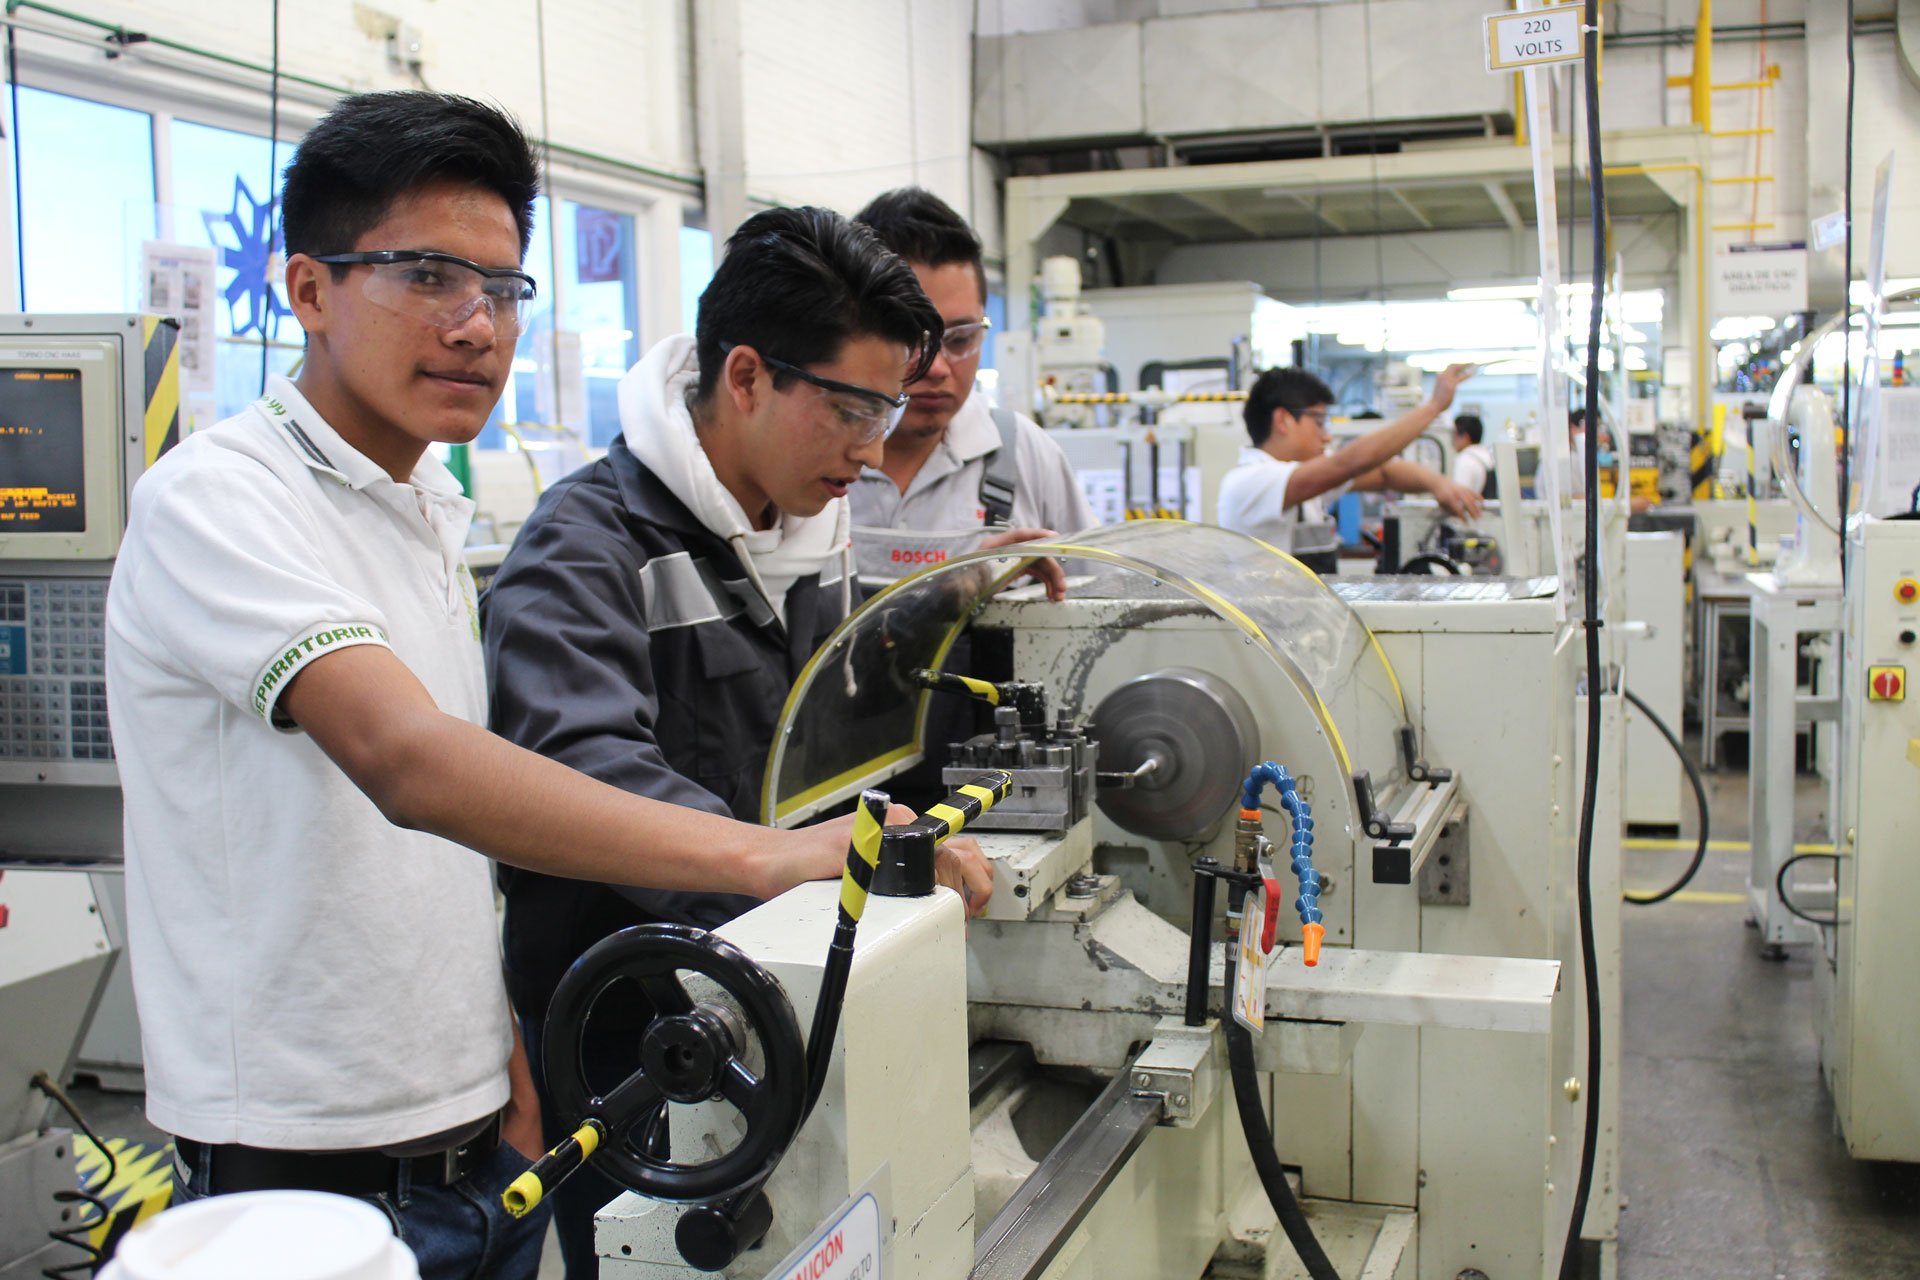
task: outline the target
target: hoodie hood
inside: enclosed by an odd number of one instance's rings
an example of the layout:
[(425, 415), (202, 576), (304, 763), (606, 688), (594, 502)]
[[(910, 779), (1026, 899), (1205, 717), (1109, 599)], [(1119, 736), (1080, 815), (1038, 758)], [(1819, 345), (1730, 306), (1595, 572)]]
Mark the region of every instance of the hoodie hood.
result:
[(816, 516), (798, 517), (783, 512), (773, 529), (756, 531), (740, 504), (721, 483), (696, 434), (687, 399), (699, 380), (693, 337), (681, 334), (655, 345), (619, 383), (617, 400), (624, 441), (633, 455), (669, 489), (708, 530), (728, 541), (776, 614), (784, 618), (785, 591), (799, 579), (819, 572), (825, 584), (846, 573), (846, 554), (851, 544), (850, 507), (847, 498), (834, 499)]

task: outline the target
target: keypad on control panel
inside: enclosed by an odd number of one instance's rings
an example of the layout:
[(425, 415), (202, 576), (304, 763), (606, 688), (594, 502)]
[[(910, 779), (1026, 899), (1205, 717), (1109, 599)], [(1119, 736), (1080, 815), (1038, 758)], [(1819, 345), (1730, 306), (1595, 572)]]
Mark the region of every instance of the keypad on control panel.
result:
[(104, 762), (114, 760), (106, 709), (104, 643), (106, 584), (104, 579), (0, 580), (0, 639), (6, 651), (0, 655), (0, 760), (29, 761)]

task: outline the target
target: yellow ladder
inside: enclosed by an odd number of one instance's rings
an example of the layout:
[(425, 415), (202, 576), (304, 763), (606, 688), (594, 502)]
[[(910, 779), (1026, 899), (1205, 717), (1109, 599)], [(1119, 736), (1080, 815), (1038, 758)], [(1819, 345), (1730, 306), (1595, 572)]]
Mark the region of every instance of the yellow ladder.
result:
[[(1712, 0), (1700, 0), (1691, 74), (1668, 78), (1668, 87), (1689, 87), (1692, 122), (1702, 127), (1712, 137), (1755, 137), (1754, 174), (1710, 179), (1714, 186), (1746, 186), (1754, 192), (1748, 222), (1713, 224), (1713, 232), (1746, 232), (1750, 243), (1759, 231), (1774, 229), (1775, 222), (1758, 220), (1759, 188), (1776, 180), (1772, 172), (1761, 172), (1766, 139), (1776, 132), (1767, 122), (1772, 93), (1780, 77), (1779, 65), (1765, 63), (1765, 38), (1760, 41), (1761, 68), (1758, 79), (1715, 84), (1712, 79)], [(1713, 128), (1713, 96), (1717, 92), (1749, 92), (1757, 94), (1754, 128), (1717, 130)], [(1765, 0), (1761, 2), (1761, 22), (1765, 22)]]

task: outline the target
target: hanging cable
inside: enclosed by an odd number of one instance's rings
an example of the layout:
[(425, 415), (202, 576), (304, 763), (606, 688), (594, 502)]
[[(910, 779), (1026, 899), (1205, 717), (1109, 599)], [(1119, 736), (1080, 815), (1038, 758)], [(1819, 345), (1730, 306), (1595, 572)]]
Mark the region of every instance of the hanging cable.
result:
[[(268, 202), (270, 230), (281, 225), (277, 152), (278, 114), (280, 94), (280, 0), (271, 0), (271, 60), (269, 106), (269, 170), (266, 191)], [(268, 294), (268, 304), (262, 312), (261, 342), (260, 391), (264, 397), (269, 373), (270, 342), (266, 326), (274, 317), (270, 253), (266, 269), (269, 277), (262, 283)], [(269, 247), (275, 237), (269, 233)]]
[(1582, 572), (1587, 685), (1586, 751), (1578, 843), (1576, 882), (1586, 1023), (1587, 1058), (1584, 1100), (1585, 1111), (1578, 1177), (1560, 1265), (1560, 1280), (1576, 1280), (1581, 1274), (1581, 1234), (1592, 1188), (1602, 1093), (1602, 1023), (1592, 887), (1592, 855), (1600, 765), (1600, 725), (1604, 675), (1600, 653), (1598, 424), (1599, 420), (1599, 353), (1606, 275), (1606, 217), (1598, 77), (1600, 38), (1598, 0), (1584, 0), (1584, 76), (1592, 251), (1592, 289), (1586, 359), (1585, 409), (1590, 441), (1582, 460), (1586, 495), (1583, 503), (1586, 552)]
[(1710, 828), (1708, 800), (1703, 780), (1697, 767), (1672, 729), (1641, 699), (1623, 685), (1622, 695), (1652, 722), (1679, 758), (1694, 792), (1697, 807), (1698, 829), (1696, 847), (1691, 861), (1680, 877), (1665, 889), (1649, 895), (1623, 894), (1624, 901), (1640, 906), (1652, 905), (1670, 899), (1689, 884), (1702, 866), (1709, 843)]
[[(1776, 893), (1779, 901), (1793, 916), (1823, 928), (1832, 927), (1838, 923), (1837, 897), (1837, 872), (1838, 854), (1814, 852), (1798, 854), (1787, 859), (1781, 866), (1776, 874)], [(1809, 859), (1830, 859), (1836, 863), (1836, 911), (1832, 917), (1822, 917), (1811, 915), (1797, 907), (1790, 898), (1786, 882), (1791, 869), (1800, 862)]]
[[(1284, 1233), (1312, 1280), (1341, 1280), (1313, 1233), (1312, 1226), (1293, 1193), (1276, 1151), (1272, 1131), (1260, 1101), (1251, 1034), (1229, 1011), (1222, 1020), (1228, 1052), (1230, 1079), (1238, 1113), (1254, 1167)], [(1226, 947), (1225, 991), (1230, 1004), (1237, 976), (1238, 942), (1230, 935)]]

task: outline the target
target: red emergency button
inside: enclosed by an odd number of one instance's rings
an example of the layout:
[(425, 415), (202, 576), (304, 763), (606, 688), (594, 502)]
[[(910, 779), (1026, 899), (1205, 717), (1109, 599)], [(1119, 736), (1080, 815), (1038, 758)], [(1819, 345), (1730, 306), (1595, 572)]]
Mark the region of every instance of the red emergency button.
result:
[(1912, 578), (1902, 578), (1895, 585), (1894, 592), (1897, 600), (1904, 604), (1911, 604), (1920, 599), (1920, 582)]
[(9, 921), (10, 911), (8, 904), (0, 904), (0, 928), (6, 927)]
[(1899, 666), (1871, 666), (1869, 670), (1869, 700), (1904, 701), (1904, 668)]

